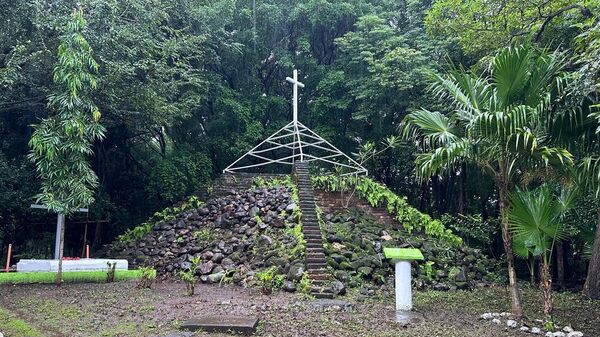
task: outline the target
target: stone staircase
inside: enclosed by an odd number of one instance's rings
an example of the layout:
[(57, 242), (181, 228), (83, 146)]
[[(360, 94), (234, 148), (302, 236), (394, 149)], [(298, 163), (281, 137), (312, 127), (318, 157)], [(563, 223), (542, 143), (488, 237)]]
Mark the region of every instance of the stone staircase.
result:
[(327, 268), (327, 263), (323, 246), (323, 241), (318, 219), (312, 184), (308, 168), (308, 162), (296, 162), (294, 167), (299, 196), (299, 204), (302, 215), (302, 230), (306, 243), (306, 264), (309, 277), (312, 282), (311, 294), (317, 298), (333, 298), (334, 294), (328, 285), (330, 280)]

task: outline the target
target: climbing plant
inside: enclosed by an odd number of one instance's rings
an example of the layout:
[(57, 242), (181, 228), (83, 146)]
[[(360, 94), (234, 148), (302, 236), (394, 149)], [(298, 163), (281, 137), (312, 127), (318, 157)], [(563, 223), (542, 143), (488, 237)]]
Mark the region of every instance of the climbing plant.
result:
[(330, 175), (328, 176), (317, 176), (312, 178), (313, 184), (318, 188), (331, 192), (336, 192), (343, 188), (350, 186), (354, 186), (358, 197), (367, 201), (374, 207), (385, 207), (390, 214), (394, 216), (397, 221), (402, 224), (403, 228), (410, 233), (413, 231), (421, 231), (428, 235), (440, 238), (454, 245), (458, 245), (462, 244), (462, 239), (444, 226), (439, 220), (432, 219), (429, 215), (421, 213), (416, 209), (409, 205), (405, 197), (399, 196), (394, 193), (384, 185), (365, 177), (339, 177)]

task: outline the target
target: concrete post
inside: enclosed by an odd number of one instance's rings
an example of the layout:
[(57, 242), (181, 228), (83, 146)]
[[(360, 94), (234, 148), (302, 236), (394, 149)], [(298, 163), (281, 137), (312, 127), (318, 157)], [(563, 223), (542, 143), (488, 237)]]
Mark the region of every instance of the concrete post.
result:
[(394, 260), (395, 264), (395, 288), (396, 306), (396, 310), (409, 311), (413, 309), (412, 302), (412, 291), (411, 268), (411, 262), (404, 260)]

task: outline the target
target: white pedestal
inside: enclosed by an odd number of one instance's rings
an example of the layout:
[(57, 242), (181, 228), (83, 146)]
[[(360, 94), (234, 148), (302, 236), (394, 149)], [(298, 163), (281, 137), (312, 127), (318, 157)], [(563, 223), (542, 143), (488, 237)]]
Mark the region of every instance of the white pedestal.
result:
[[(107, 262), (116, 263), (115, 270), (128, 270), (128, 261), (123, 259), (81, 259), (79, 260), (63, 260), (63, 271), (84, 271), (107, 270), (108, 268)], [(58, 268), (58, 260), (32, 260), (22, 259), (17, 264), (17, 272), (56, 272)]]
[(412, 310), (412, 293), (411, 268), (411, 264), (409, 261), (401, 260), (396, 260), (395, 263), (395, 286), (396, 306), (396, 310), (408, 311)]

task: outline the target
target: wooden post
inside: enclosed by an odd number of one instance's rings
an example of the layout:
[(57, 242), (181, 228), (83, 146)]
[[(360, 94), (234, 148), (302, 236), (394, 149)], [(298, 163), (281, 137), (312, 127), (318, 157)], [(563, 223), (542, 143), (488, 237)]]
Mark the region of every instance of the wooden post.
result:
[(12, 244), (9, 244), (8, 247), (8, 252), (6, 264), (6, 268), (5, 272), (7, 272), (7, 274), (10, 270), (10, 264), (12, 249)]
[(89, 259), (90, 257), (90, 248), (88, 243), (86, 246), (86, 258)]

